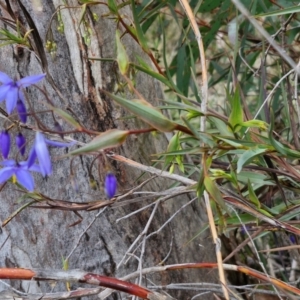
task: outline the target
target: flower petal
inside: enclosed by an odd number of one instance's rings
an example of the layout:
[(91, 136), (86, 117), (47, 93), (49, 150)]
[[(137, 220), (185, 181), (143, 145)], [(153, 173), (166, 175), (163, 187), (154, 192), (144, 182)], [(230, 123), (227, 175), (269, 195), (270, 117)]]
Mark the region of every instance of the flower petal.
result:
[(46, 145), (45, 139), (42, 133), (38, 132), (37, 131), (35, 142), (35, 150), (39, 163), (41, 170), (42, 175), (45, 176), (51, 174), (52, 170), (51, 160), (50, 157), (49, 152)]
[(35, 146), (33, 146), (30, 151), (27, 161), (27, 165), (29, 169), (33, 164), (34, 164), (35, 160), (37, 157), (35, 149)]
[(16, 177), (18, 182), (29, 191), (33, 191), (34, 189), (34, 180), (30, 172), (27, 170), (21, 168), (17, 168), (15, 172)]
[(36, 164), (33, 164), (29, 169), (30, 171), (39, 172), (37, 173), (42, 173), (41, 170), (40, 166)]
[(27, 87), (38, 82), (43, 79), (46, 75), (47, 74), (40, 74), (38, 75), (34, 75), (25, 77), (18, 81), (17, 82), (18, 87), (26, 88)]
[(4, 100), (5, 100), (6, 97), (8, 92), (10, 89), (10, 85), (2, 85), (0, 88), (0, 102)]
[(5, 160), (1, 162), (0, 163), (0, 164), (6, 167), (12, 167), (16, 165), (16, 162), (14, 160), (10, 159), (6, 160)]
[(7, 93), (6, 100), (6, 105), (7, 113), (10, 114), (11, 114), (16, 105), (18, 98), (18, 88), (16, 87), (11, 87)]
[(5, 182), (13, 176), (14, 172), (14, 168), (8, 167), (6, 167), (0, 170), (0, 184), (4, 183)]
[[(18, 100), (17, 103), (17, 110), (19, 117), (21, 121), (21, 122), (25, 124), (27, 120), (27, 112), (24, 102), (20, 100)], [(19, 94), (20, 96), (20, 93)]]
[(9, 84), (14, 81), (5, 73), (4, 72), (0, 72), (0, 82), (2, 82), (4, 84)]
[(18, 163), (23, 169), (32, 171), (41, 173), (41, 169), (39, 165), (35, 164), (32, 164), (29, 168), (28, 164), (28, 161), (20, 161), (22, 162), (18, 162)]
[(21, 100), (24, 104), (25, 106), (25, 98), (23, 93), (22, 90), (19, 89), (19, 100)]
[(70, 147), (76, 144), (76, 142), (65, 143), (63, 142), (54, 141), (46, 139), (45, 140), (45, 141), (48, 145), (58, 147)]

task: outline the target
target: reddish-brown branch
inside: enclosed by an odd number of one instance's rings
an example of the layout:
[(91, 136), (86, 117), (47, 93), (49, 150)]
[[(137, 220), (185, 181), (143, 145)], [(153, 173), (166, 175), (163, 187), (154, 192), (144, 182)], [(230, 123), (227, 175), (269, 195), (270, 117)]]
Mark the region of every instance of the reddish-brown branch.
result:
[[(147, 289), (135, 284), (117, 279), (109, 277), (77, 270), (70, 270), (66, 271), (58, 270), (20, 269), (0, 268), (0, 279), (6, 279), (29, 280), (45, 280), (68, 281), (73, 281), (83, 283), (96, 285), (110, 288), (127, 293), (133, 295), (137, 296), (143, 299), (155, 299), (153, 296), (155, 294)], [(159, 299), (166, 299), (162, 296), (161, 298), (156, 292), (156, 298)]]

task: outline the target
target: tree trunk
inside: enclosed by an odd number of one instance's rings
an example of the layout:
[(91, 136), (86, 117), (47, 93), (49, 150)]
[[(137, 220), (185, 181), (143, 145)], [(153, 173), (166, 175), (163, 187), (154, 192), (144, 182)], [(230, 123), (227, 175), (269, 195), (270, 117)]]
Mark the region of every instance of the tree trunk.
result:
[[(50, 209), (27, 208), (15, 216), (2, 230), (0, 236), (1, 251), (0, 256), (2, 266), (10, 267), (62, 269), (62, 258), (66, 258), (76, 245), (76, 249), (69, 259), (69, 269), (79, 268), (83, 270), (119, 278), (138, 269), (138, 256), (142, 268), (154, 266), (163, 261), (167, 264), (204, 261), (210, 262), (215, 260), (214, 250), (208, 237), (198, 237), (189, 242), (205, 225), (205, 213), (198, 199), (183, 209), (157, 234), (146, 240), (145, 245), (141, 244), (143, 235), (126, 258), (126, 263), (117, 268), (128, 249), (148, 224), (150, 228), (142, 234), (147, 235), (157, 230), (179, 209), (194, 197), (194, 193), (177, 196), (160, 203), (154, 211), (154, 205), (117, 223), (116, 220), (152, 202), (158, 198), (151, 198), (122, 206), (108, 207), (99, 216), (87, 231), (87, 227), (99, 211), (79, 212), (83, 219), (79, 224), (69, 227), (80, 219), (74, 212)], [(64, 35), (57, 32), (57, 16), (50, 26), (50, 22), (55, 10), (64, 2), (57, 0), (21, 0), (22, 9), (19, 2), (14, 0), (8, 1), (0, 0), (2, 17), (10, 20), (15, 24), (17, 18), (27, 30), (33, 29), (24, 10), (28, 12), (37, 29), (30, 34), (32, 45), (31, 50), (14, 45), (10, 45), (0, 48), (0, 70), (13, 78), (20, 78), (31, 75), (46, 72), (48, 77), (38, 87), (43, 87), (54, 105), (65, 110), (87, 128), (101, 132), (112, 128), (125, 129), (145, 128), (148, 126), (133, 118), (122, 118), (130, 115), (105, 95), (101, 89), (115, 93), (119, 82), (123, 82), (115, 62), (88, 60), (88, 57), (101, 58), (116, 58), (115, 40), (116, 22), (108, 16), (109, 11), (105, 5), (100, 4), (87, 7), (83, 22), (79, 25), (82, 9), (77, 1), (67, 1), (69, 8), (60, 10), (64, 26)], [(118, 193), (123, 194), (130, 189), (137, 186), (150, 177), (147, 173), (140, 177), (141, 171), (101, 156), (94, 162), (95, 155), (76, 156), (71, 162), (70, 158), (57, 159), (67, 150), (51, 149), (51, 155), (56, 158), (53, 167), (53, 175), (44, 180), (39, 174), (35, 176), (35, 189), (53, 199), (77, 202), (87, 202), (104, 199), (103, 182), (108, 169), (114, 172), (118, 180)], [(144, 135), (130, 136), (122, 146), (111, 150), (117, 153), (145, 165), (150, 165), (155, 158), (152, 154), (165, 152), (167, 145), (166, 135), (148, 133)], [(146, 286), (185, 282), (213, 282), (218, 278), (214, 272), (190, 271), (176, 271), (145, 278), (140, 284)], [(9, 181), (1, 191), (1, 210), (0, 214), (2, 222), (18, 208), (30, 200), (20, 200), (21, 192)], [(49, 128), (54, 129), (52, 115), (48, 112), (40, 112), (49, 109), (44, 95), (35, 87), (29, 87), (27, 91), (27, 98), (40, 121)], [(152, 78), (139, 72), (135, 78), (137, 90), (151, 103), (156, 106), (163, 97), (160, 85)], [(14, 288), (27, 293), (47, 293), (53, 290), (53, 284), (48, 282), (9, 281)], [(155, 178), (142, 187), (142, 191), (161, 192), (168, 189), (175, 182), (162, 178)], [(121, 39), (132, 62), (138, 54), (147, 59), (136, 42), (126, 33)], [(21, 128), (22, 133), (30, 139), (37, 127), (35, 120), (32, 116), (27, 125)], [(167, 291), (177, 299), (187, 299), (196, 292), (179, 291)], [(56, 55), (51, 55), (44, 50), (46, 42), (51, 38), (57, 45)], [(91, 140), (91, 135), (77, 133), (70, 136), (85, 143)], [(125, 20), (131, 20), (131, 13), (128, 5), (122, 12)], [(124, 294), (114, 293), (107, 299), (126, 299)], [(65, 284), (56, 284), (54, 291), (66, 290)], [(73, 129), (57, 117), (64, 130)], [(97, 182), (96, 190), (91, 188), (91, 176)], [(7, 24), (2, 22), (0, 26), (14, 32)], [(12, 124), (9, 120), (1, 123), (6, 128)], [(98, 14), (99, 21), (93, 21), (92, 13)], [(135, 97), (125, 88), (128, 98)], [(16, 127), (9, 131), (13, 134), (19, 132)], [(95, 295), (85, 299), (100, 299)], [(79, 236), (86, 230), (82, 238), (78, 243)], [(119, 29), (123, 34), (124, 28), (119, 24)], [(39, 45), (38, 35), (44, 43)], [(204, 295), (202, 299), (209, 299), (209, 295)], [(8, 289), (2, 284), (1, 290)], [(72, 290), (79, 286), (71, 285)], [(127, 200), (137, 197), (132, 195)]]

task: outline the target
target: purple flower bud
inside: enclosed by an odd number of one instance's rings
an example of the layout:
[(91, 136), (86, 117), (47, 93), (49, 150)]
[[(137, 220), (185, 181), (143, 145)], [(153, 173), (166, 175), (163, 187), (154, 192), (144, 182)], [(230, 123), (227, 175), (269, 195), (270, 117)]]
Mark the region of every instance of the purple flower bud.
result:
[(290, 235), (289, 237), (291, 242), (294, 244), (296, 244), (296, 239), (294, 235)]
[(110, 173), (109, 172), (106, 176), (105, 181), (105, 190), (106, 194), (109, 199), (113, 198), (116, 192), (117, 186), (117, 180), (114, 174)]
[(19, 115), (19, 117), (21, 121), (21, 122), (26, 123), (27, 119), (27, 111), (24, 103), (22, 102), (24, 101), (18, 100), (17, 103), (17, 111)]
[(7, 160), (10, 149), (10, 136), (8, 132), (9, 131), (4, 130), (3, 132), (2, 130), (0, 137), (1, 151), (4, 158)]
[(16, 137), (16, 142), (17, 146), (20, 151), (21, 155), (24, 156), (25, 152), (26, 139), (25, 138), (21, 133), (17, 133), (19, 134)]
[(248, 225), (243, 225), (241, 229), (241, 234), (244, 235), (246, 234), (246, 231), (248, 231), (252, 228)]

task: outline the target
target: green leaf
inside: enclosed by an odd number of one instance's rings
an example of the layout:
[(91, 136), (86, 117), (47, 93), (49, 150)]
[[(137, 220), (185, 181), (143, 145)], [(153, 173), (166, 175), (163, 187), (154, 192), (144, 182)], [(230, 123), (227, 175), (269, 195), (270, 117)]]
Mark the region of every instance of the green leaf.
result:
[(153, 77), (161, 82), (167, 86), (171, 89), (173, 89), (173, 86), (168, 79), (164, 76), (154, 71), (148, 67), (146, 68), (143, 64), (142, 66), (131, 63), (130, 64), (130, 65), (144, 73), (150, 75), (152, 77)]
[(260, 202), (256, 195), (254, 191), (251, 183), (250, 180), (248, 180), (248, 184), (249, 198), (252, 203), (258, 208), (262, 207), (261, 206)]
[(271, 144), (276, 150), (277, 151), (287, 157), (298, 158), (300, 158), (300, 152), (289, 148), (281, 143), (274, 139), (273, 135), (274, 119), (274, 115), (272, 111), (271, 111), (270, 117), (271, 115), (271, 123), (269, 133), (269, 137)]
[(82, 5), (82, 8), (81, 13), (79, 19), (78, 26), (78, 30), (80, 26), (83, 21), (84, 18), (86, 13), (87, 4), (86, 3)]
[(176, 156), (175, 159), (181, 172), (183, 172), (184, 174), (185, 170), (183, 162), (183, 157), (181, 156)]
[(200, 148), (201, 147), (195, 147), (197, 148), (192, 148), (184, 149), (168, 152), (157, 154), (153, 154), (153, 156), (163, 155), (166, 156), (172, 156), (181, 155), (194, 154), (198, 154), (205, 151)]
[[(141, 56), (137, 55), (135, 55), (136, 58), (139, 63), (140, 66), (145, 69), (150, 70), (154, 70), (151, 68), (151, 64), (150, 66), (149, 63), (146, 62)], [(135, 66), (137, 65), (133, 64), (131, 65)]]
[(129, 131), (125, 131), (116, 129), (112, 129), (102, 133), (84, 146), (78, 149), (72, 151), (65, 156), (84, 154), (91, 152), (102, 150), (109, 148), (112, 148), (120, 146), (126, 139), (129, 133)]
[(65, 259), (62, 255), (62, 260), (63, 270), (67, 271), (68, 269), (69, 271), (69, 263), (68, 259)]
[[(176, 133), (171, 139), (168, 146), (167, 151), (167, 153), (178, 150), (179, 148), (179, 133)], [(173, 160), (175, 156), (173, 155), (169, 155), (165, 157), (164, 162), (164, 167), (165, 167), (170, 164)]]
[[(220, 8), (217, 12), (216, 14), (211, 13), (213, 16), (212, 21), (211, 19), (209, 30), (205, 32), (203, 40), (204, 44), (204, 47), (207, 48), (212, 41), (216, 39), (216, 36), (220, 29), (223, 25), (227, 24), (226, 19), (228, 16), (228, 9), (231, 4), (231, 0), (221, 0), (222, 4)], [(205, 0), (208, 2), (208, 6), (212, 5), (214, 1), (215, 2), (220, 2), (220, 0), (219, 1), (215, 0)], [(201, 11), (201, 6), (200, 9)]]
[(239, 181), (244, 183), (247, 184), (249, 179), (251, 180), (251, 182), (256, 184), (256, 188), (258, 186), (273, 185), (271, 186), (275, 185), (275, 183), (271, 181), (269, 176), (259, 173), (255, 172), (243, 171), (241, 171), (238, 176)]
[(169, 169), (169, 173), (172, 174), (173, 174), (175, 168), (175, 164), (173, 163), (172, 163)]
[(257, 218), (256, 217), (251, 215), (247, 213), (239, 213), (239, 216), (233, 216), (226, 219), (227, 225), (239, 225), (239, 228), (241, 224), (246, 224), (244, 225), (251, 223), (255, 223), (257, 222)]
[(205, 0), (201, 3), (199, 11), (203, 13), (204, 12), (210, 12), (222, 4), (223, 0)]
[(236, 140), (220, 137), (222, 136), (214, 136), (219, 140), (221, 140), (225, 142), (229, 145), (234, 147), (238, 149), (245, 149), (245, 147), (240, 143), (238, 143), (243, 141), (240, 141)]
[(59, 108), (55, 107), (52, 106), (46, 103), (46, 105), (50, 107), (53, 111), (68, 123), (75, 128), (80, 131), (82, 130), (82, 126), (71, 116), (63, 110)]
[(117, 60), (120, 72), (122, 75), (126, 75), (129, 67), (129, 59), (125, 49), (120, 39), (120, 34), (118, 30), (116, 30), (116, 37), (117, 55)]
[(274, 218), (273, 217), (273, 215), (268, 212), (267, 211), (263, 209), (257, 208), (258, 211), (264, 215), (268, 217)]
[(236, 88), (235, 93), (233, 96), (234, 97), (228, 97), (231, 99), (229, 99), (231, 103), (231, 113), (229, 117), (229, 123), (232, 127), (234, 131), (235, 132), (239, 131), (240, 127), (239, 124), (243, 123), (243, 111), (242, 107), (238, 88)]
[(249, 121), (248, 121), (240, 123), (240, 125), (244, 127), (248, 127), (252, 128), (253, 127), (258, 128), (262, 130), (267, 130), (269, 128), (269, 124), (263, 121), (259, 120), (251, 120)]
[(177, 126), (177, 125), (165, 117), (165, 116), (149, 103), (143, 100), (128, 100), (123, 98), (119, 96), (114, 95), (106, 91), (103, 92), (109, 96), (119, 104), (127, 109), (136, 116), (143, 120), (143, 121), (147, 123), (158, 130), (164, 132), (169, 132), (174, 130)]
[(228, 130), (228, 126), (227, 125), (224, 121), (219, 119), (216, 117), (209, 116), (209, 118), (208, 118), (213, 125), (214, 126), (219, 130), (220, 135), (229, 137), (230, 136), (234, 137), (231, 130)]
[(226, 210), (226, 208), (224, 200), (219, 190), (214, 181), (213, 181), (209, 178), (211, 177), (205, 176), (204, 181), (204, 185), (206, 189), (206, 190), (210, 195), (216, 202), (219, 206), (225, 210)]
[(111, 13), (112, 12), (114, 14), (118, 13), (118, 8), (115, 0), (108, 0), (107, 5), (108, 3), (108, 7)]
[(268, 149), (264, 148), (252, 148), (248, 150), (247, 150), (242, 154), (238, 160), (237, 165), (237, 173), (238, 173), (242, 170), (243, 166), (247, 164), (251, 161), (252, 161), (254, 157), (259, 155), (268, 151)]
[(199, 135), (195, 127), (184, 117), (181, 118), (192, 133), (193, 133), (194, 137), (200, 138), (199, 137)]
[(281, 15), (290, 14), (299, 13), (300, 11), (300, 6), (296, 5), (298, 6), (293, 6), (279, 10), (278, 10), (271, 12), (266, 13), (253, 16), (253, 17), (257, 18), (262, 17), (273, 16), (277, 16)]
[(140, 23), (141, 23), (138, 17), (138, 14), (136, 9), (136, 5), (134, 0), (131, 0), (132, 11), (134, 20), (134, 23), (136, 31), (136, 35), (139, 42), (143, 50), (147, 53), (151, 52), (150, 51), (147, 44), (147, 40), (141, 27)]

